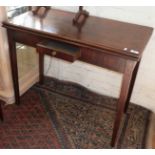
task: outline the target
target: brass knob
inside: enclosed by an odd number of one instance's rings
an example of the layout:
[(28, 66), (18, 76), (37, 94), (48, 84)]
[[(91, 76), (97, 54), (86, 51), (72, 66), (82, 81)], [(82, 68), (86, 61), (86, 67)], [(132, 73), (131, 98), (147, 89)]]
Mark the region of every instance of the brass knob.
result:
[(54, 57), (56, 55), (56, 51), (53, 51), (52, 54)]

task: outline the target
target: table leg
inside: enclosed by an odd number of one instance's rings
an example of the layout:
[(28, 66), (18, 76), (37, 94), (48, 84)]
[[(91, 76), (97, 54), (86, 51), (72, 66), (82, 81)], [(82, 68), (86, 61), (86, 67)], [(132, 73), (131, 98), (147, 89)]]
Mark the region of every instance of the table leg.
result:
[(3, 114), (1, 104), (1, 100), (0, 102), (0, 118), (3, 122)]
[(43, 84), (44, 80), (44, 56), (43, 51), (39, 48), (37, 48), (37, 51), (39, 55), (39, 83), (42, 84)]
[(129, 91), (130, 86), (132, 82), (132, 78), (134, 67), (135, 69), (136, 62), (128, 60), (126, 63), (126, 65), (125, 72), (124, 72), (122, 84), (121, 89), (120, 96), (118, 101), (116, 116), (114, 124), (113, 133), (112, 137), (111, 146), (114, 147), (116, 143), (119, 129), (121, 121), (122, 116), (123, 116), (125, 105), (126, 102), (128, 97)]
[(19, 89), (18, 74), (17, 62), (16, 49), (16, 43), (13, 38), (12, 32), (8, 30), (7, 32), (8, 36), (9, 48), (10, 59), (11, 65), (12, 76), (13, 82), (14, 92), (15, 98), (15, 102), (18, 106), (20, 103), (20, 94)]
[(137, 73), (139, 66), (140, 62), (138, 62), (135, 67), (133, 72), (133, 76), (132, 77), (130, 86), (128, 95), (127, 99), (124, 110), (124, 113), (126, 113), (130, 102), (130, 100), (132, 93), (135, 82)]

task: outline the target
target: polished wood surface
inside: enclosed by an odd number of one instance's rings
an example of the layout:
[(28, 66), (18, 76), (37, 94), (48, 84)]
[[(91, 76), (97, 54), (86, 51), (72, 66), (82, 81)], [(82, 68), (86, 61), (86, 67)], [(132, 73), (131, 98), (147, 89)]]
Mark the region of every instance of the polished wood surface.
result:
[[(45, 41), (58, 41), (75, 45), (79, 47), (81, 51), (81, 55), (79, 59), (81, 61), (95, 65), (100, 67), (104, 67), (111, 70), (121, 73), (123, 73), (123, 77), (120, 94), (117, 105), (117, 109), (112, 138), (111, 145), (115, 146), (118, 136), (118, 132), (121, 120), (123, 113), (127, 111), (128, 104), (130, 100), (139, 65), (144, 49), (147, 44), (152, 33), (153, 29), (149, 27), (137, 25), (113, 20), (90, 16), (88, 17), (80, 32), (76, 26), (72, 25), (72, 21), (75, 15), (74, 13), (73, 13), (51, 9), (47, 14), (46, 18), (41, 18), (33, 16), (32, 12), (28, 12), (15, 18), (11, 21), (5, 22), (3, 23), (3, 27), (7, 28), (8, 40), (9, 40), (10, 56), (12, 73), (15, 95), (16, 104), (20, 104), (20, 98), (18, 77), (17, 62), (15, 43), (18, 42), (37, 48), (39, 51), (39, 59), (41, 67), (40, 68), (40, 82), (43, 83), (43, 57), (44, 53), (43, 49), (37, 47), (38, 43)], [(60, 57), (65, 59), (65, 55)], [(49, 50), (48, 53), (52, 53)]]
[[(76, 26), (72, 25), (72, 21), (76, 13), (71, 13), (69, 12), (52, 9), (46, 14), (48, 15), (44, 18), (35, 17), (32, 12), (28, 12), (15, 18), (11, 21), (2, 23), (5, 27), (16, 28), (29, 31), (38, 33), (42, 34), (46, 34), (51, 37), (52, 35), (56, 39), (62, 39), (65, 41), (71, 41), (77, 44), (79, 43), (85, 45), (96, 47), (99, 49), (106, 49), (113, 53), (118, 54), (121, 56), (127, 56), (133, 58), (139, 58), (141, 55), (145, 46), (146, 46), (148, 40), (151, 34), (153, 29), (148, 27), (122, 22), (117, 21), (113, 20), (90, 16), (87, 20), (82, 28), (82, 32), (79, 32)], [(131, 49), (140, 53), (138, 54), (132, 53)]]

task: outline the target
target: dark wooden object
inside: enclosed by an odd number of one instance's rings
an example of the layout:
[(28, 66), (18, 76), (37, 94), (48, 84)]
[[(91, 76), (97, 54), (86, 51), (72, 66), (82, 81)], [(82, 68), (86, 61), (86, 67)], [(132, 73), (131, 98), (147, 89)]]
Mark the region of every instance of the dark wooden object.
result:
[(123, 73), (123, 77), (120, 95), (117, 105), (117, 112), (115, 121), (114, 126), (112, 140), (111, 144), (113, 147), (116, 143), (119, 127), (123, 113), (127, 109), (130, 99), (135, 80), (139, 65), (144, 49), (148, 42), (153, 30), (152, 28), (118, 21), (90, 16), (89, 17), (82, 28), (82, 31), (78, 31), (77, 27), (71, 24), (75, 14), (73, 13), (51, 9), (48, 13), (46, 17), (42, 19), (38, 17), (34, 17), (31, 12), (26, 13), (15, 18), (9, 22), (4, 22), (3, 25), (7, 30), (10, 52), (10, 56), (12, 72), (15, 95), (16, 104), (20, 104), (20, 98), (18, 78), (17, 63), (15, 43), (18, 42), (31, 46), (36, 47), (39, 42), (46, 41), (59, 41), (70, 44), (79, 46), (81, 49), (81, 56), (79, 60), (115, 71)]
[(2, 106), (1, 108), (2, 101), (0, 99), (0, 117), (1, 121), (3, 121), (3, 117)]
[(73, 19), (73, 24), (79, 27), (83, 27), (82, 26), (85, 22), (87, 18), (89, 15), (88, 11), (84, 10), (83, 11), (83, 6), (79, 6), (79, 10), (78, 13), (76, 13), (75, 17)]
[(36, 15), (40, 16), (41, 17), (45, 17), (50, 9), (52, 7), (46, 6), (36, 6), (38, 7), (33, 8), (35, 9), (29, 8), (29, 10), (32, 9), (33, 14)]

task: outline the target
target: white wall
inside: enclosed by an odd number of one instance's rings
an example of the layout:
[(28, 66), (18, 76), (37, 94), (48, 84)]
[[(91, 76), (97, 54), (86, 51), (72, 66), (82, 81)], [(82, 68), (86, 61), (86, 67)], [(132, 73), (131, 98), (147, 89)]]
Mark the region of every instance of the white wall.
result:
[[(120, 88), (121, 81), (122, 75), (108, 70), (78, 61), (72, 64), (61, 60), (46, 57), (45, 70), (46, 74), (63, 80), (68, 80), (79, 83), (92, 90), (101, 94), (105, 94), (109, 96), (118, 97)], [(141, 105), (145, 107), (150, 109), (155, 112), (155, 32), (154, 32), (150, 41), (148, 45), (145, 50), (136, 81), (131, 101), (136, 104)], [(127, 22), (129, 22), (143, 25), (150, 26), (155, 28), (155, 7), (85, 7), (90, 13), (92, 15), (109, 18)], [(77, 11), (78, 7), (74, 7), (68, 6), (70, 7), (55, 7), (57, 8), (70, 11)]]

